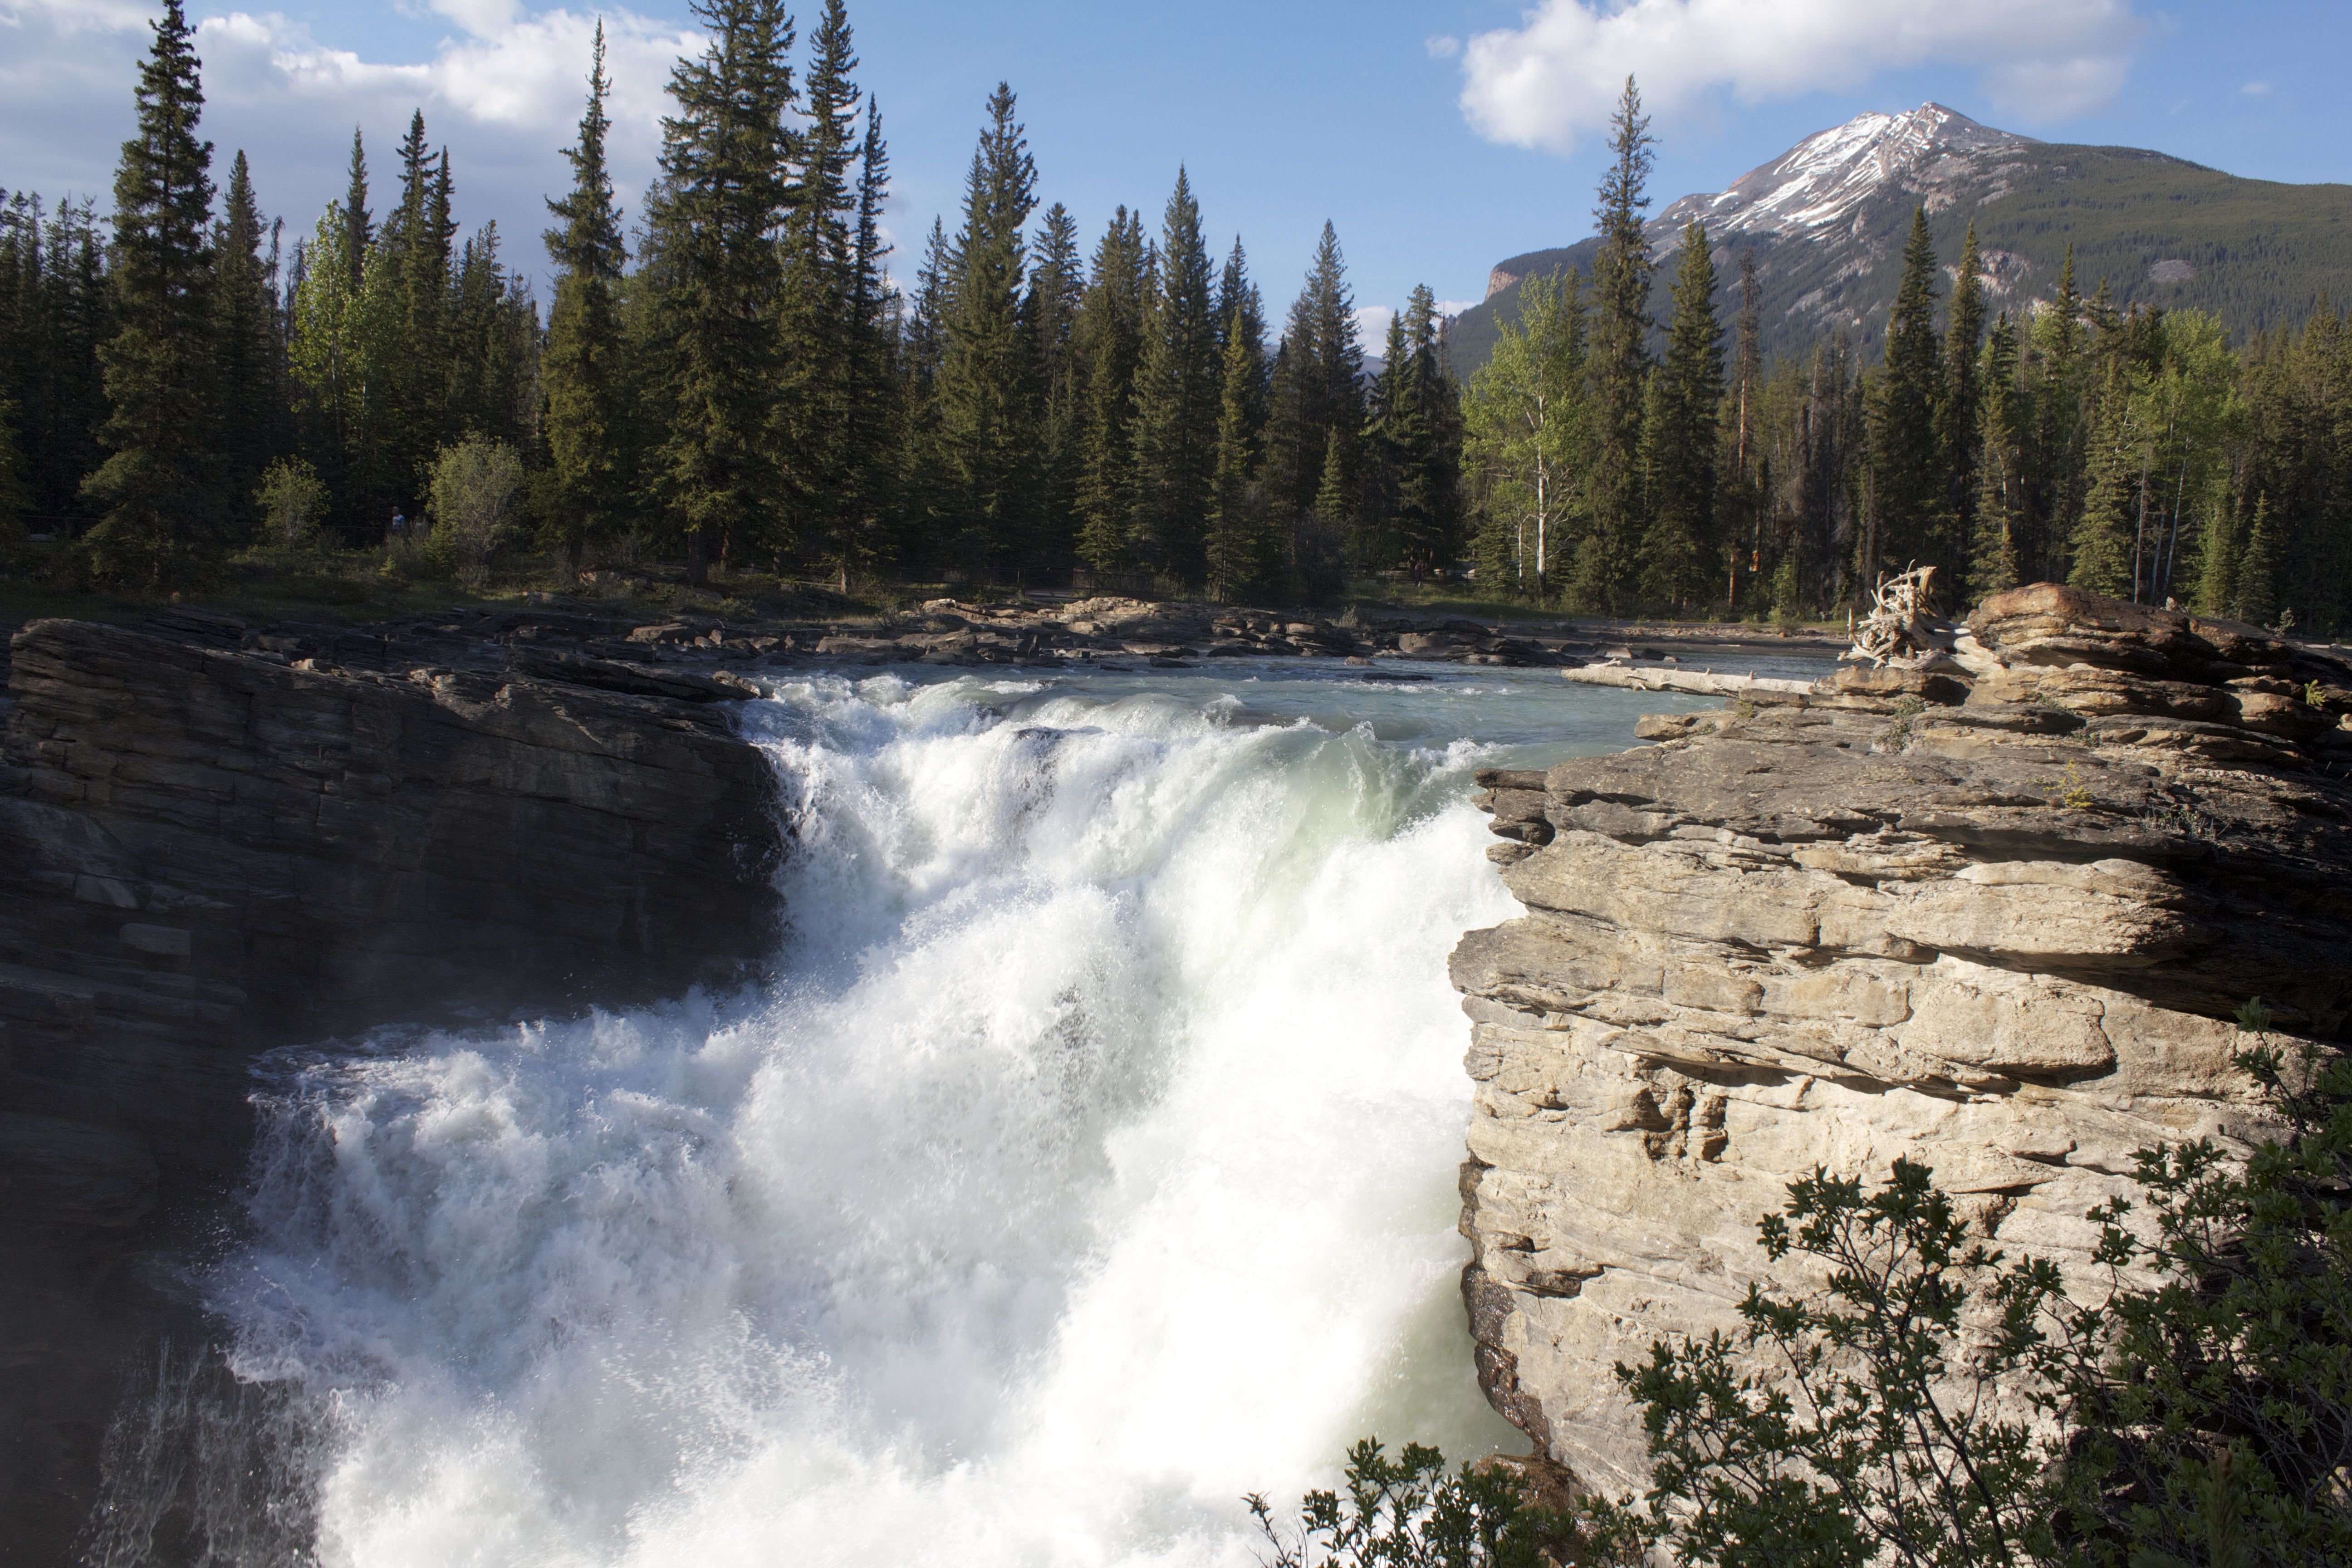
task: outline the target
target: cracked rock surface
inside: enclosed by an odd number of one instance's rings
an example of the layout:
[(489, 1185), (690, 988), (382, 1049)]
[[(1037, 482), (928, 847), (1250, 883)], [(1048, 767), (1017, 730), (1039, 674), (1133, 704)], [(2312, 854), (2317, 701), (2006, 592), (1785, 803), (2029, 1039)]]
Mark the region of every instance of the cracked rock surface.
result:
[(2087, 1208), (2131, 1191), (2132, 1151), (2163, 1140), (2259, 1137), (2262, 1114), (2236, 1066), (2238, 1006), (2259, 994), (2283, 1030), (2341, 1039), (2352, 1025), (2352, 676), (2335, 651), (2044, 584), (1994, 597), (1971, 618), (1968, 671), (1845, 670), (1807, 693), (1643, 721), (1645, 749), (1482, 777), (1504, 879), (1526, 912), (1461, 941), (1451, 965), (1473, 1026), (1466, 1068), (1476, 1085), (1461, 1223), (1475, 1249), (1464, 1280), (1482, 1384), (1495, 1406), (1585, 1484), (1613, 1494), (1644, 1482), (1642, 1430), (1611, 1369), (1643, 1359), (1654, 1340), (1731, 1328), (1749, 1284), (1807, 1285), (1758, 1247), (1755, 1224), (1816, 1165), (1879, 1181), (1897, 1155), (1931, 1166), (1976, 1226), (2011, 1251), (2051, 1255), (2084, 1292), (2095, 1289)]

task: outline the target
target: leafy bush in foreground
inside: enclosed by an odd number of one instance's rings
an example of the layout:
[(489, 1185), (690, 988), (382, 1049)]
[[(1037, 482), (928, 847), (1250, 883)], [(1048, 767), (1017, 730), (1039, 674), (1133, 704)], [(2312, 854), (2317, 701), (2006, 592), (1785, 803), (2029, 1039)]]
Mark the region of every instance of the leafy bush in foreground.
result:
[(1815, 1296), (1790, 1300), (1751, 1288), (1737, 1334), (1654, 1344), (1647, 1363), (1616, 1371), (1643, 1412), (1654, 1480), (1644, 1501), (1582, 1500), (1572, 1520), (1538, 1508), (1507, 1470), (1470, 1467), (1449, 1478), (1436, 1451), (1412, 1446), (1393, 1463), (1369, 1439), (1351, 1451), (1347, 1497), (1311, 1493), (1296, 1534), (1283, 1537), (1261, 1498), (1249, 1500), (1284, 1568), (1390, 1563), (1480, 1568), (1633, 1563), (1654, 1546), (1674, 1562), (1720, 1568), (2293, 1568), (2352, 1563), (2352, 1058), (2337, 1046), (2274, 1044), (2257, 1004), (2240, 1016), (2256, 1041), (2238, 1060), (2264, 1089), (2284, 1126), (2241, 1167), (2210, 1140), (2138, 1151), (2136, 1174), (2147, 1215), (2137, 1230), (2123, 1199), (2093, 1210), (2110, 1289), (2093, 1307), (2070, 1301), (2050, 1259), (2012, 1260), (1975, 1241), (1926, 1167), (1900, 1160), (1880, 1190), (1819, 1172), (1792, 1184), (1786, 1210), (1759, 1226), (1769, 1255), (1816, 1259), (1827, 1280)]

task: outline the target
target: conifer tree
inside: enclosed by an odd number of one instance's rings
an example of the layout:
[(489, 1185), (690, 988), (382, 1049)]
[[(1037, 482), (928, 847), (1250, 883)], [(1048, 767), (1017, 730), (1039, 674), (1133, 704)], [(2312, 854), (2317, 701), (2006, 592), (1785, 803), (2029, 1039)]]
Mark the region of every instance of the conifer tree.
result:
[(2280, 618), (2279, 584), (2280, 544), (2278, 521), (2267, 495), (2257, 496), (2245, 545), (2235, 573), (2233, 613), (2237, 619), (2268, 627)]
[(1654, 395), (1644, 426), (1647, 527), (1643, 541), (1641, 590), (1653, 602), (1684, 607), (1705, 595), (1707, 576), (1705, 559), (1711, 546), (1717, 483), (1718, 414), (1723, 395), (1722, 335), (1713, 302), (1716, 279), (1704, 226), (1693, 222), (1685, 230), (1676, 266), (1667, 353), (1654, 374)]
[(1890, 315), (1884, 363), (1875, 384), (1872, 413), (1871, 487), (1874, 503), (1859, 564), (1865, 591), (1882, 570), (1898, 570), (1914, 562), (1942, 564), (1948, 582), (1954, 563), (1937, 560), (1947, 489), (1943, 443), (1938, 439), (1943, 374), (1934, 326), (1936, 263), (1924, 206), (1916, 210), (1904, 256), (1904, 269)]
[(1076, 326), (1077, 347), (1087, 372), (1086, 419), (1078, 491), (1080, 558), (1098, 571), (1115, 571), (1126, 564), (1134, 505), (1132, 425), (1146, 303), (1147, 268), (1140, 218), (1119, 206), (1097, 247)]
[[(1339, 489), (1352, 497), (1360, 481), (1359, 450), (1364, 421), (1363, 354), (1356, 335), (1353, 301), (1335, 227), (1327, 220), (1301, 293), (1292, 306), (1272, 374), (1265, 480), (1270, 502), (1285, 516), (1312, 511), (1330, 523), (1339, 518), (1318, 503), (1336, 452)], [(1359, 508), (1350, 499), (1344, 514), (1352, 521)]]
[(1766, 385), (1761, 336), (1760, 288), (1753, 250), (1742, 250), (1739, 266), (1739, 304), (1724, 430), (1727, 462), (1718, 510), (1727, 563), (1727, 604), (1738, 611), (1744, 601), (1738, 586), (1743, 554), (1752, 581), (1762, 565), (1762, 527), (1769, 461), (1759, 442)]
[(1986, 323), (1980, 255), (1973, 220), (1966, 230), (1959, 268), (1949, 300), (1943, 361), (1946, 381), (1938, 408), (1945, 451), (1946, 488), (1943, 508), (1943, 531), (1932, 552), (1952, 575), (1958, 590), (1976, 536), (1975, 511), (1980, 486), (1978, 474), (1982, 430), (1980, 406), (1984, 393), (1980, 351)]
[(1211, 269), (1187, 174), (1181, 168), (1166, 209), (1160, 248), (1159, 288), (1146, 323), (1136, 395), (1136, 520), (1132, 539), (1145, 559), (1177, 583), (1199, 583), (1205, 573), (1204, 533), (1215, 461), (1222, 385), (1217, 328), (1212, 313)]
[(770, 239), (786, 217), (793, 136), (786, 119), (796, 98), (789, 62), (793, 29), (780, 0), (693, 0), (712, 37), (701, 58), (677, 63), (668, 88), (678, 111), (664, 120), (663, 181), (651, 212), (666, 275), (656, 321), (666, 363), (668, 425), (652, 463), (654, 489), (687, 543), (689, 581), (703, 584), (714, 547), (788, 547), (773, 443), (780, 349), (781, 255)]
[(138, 133), (123, 144), (115, 187), (113, 282), (119, 329), (100, 351), (110, 410), (101, 432), (110, 454), (83, 486), (104, 516), (89, 539), (97, 569), (107, 580), (157, 588), (202, 575), (223, 542), (229, 522), (226, 469), (217, 447), (217, 353), (210, 244), (211, 145), (195, 137), (203, 102), (191, 28), (179, 0), (167, 0), (136, 90)]
[(1269, 367), (1265, 347), (1266, 322), (1261, 292), (1249, 275), (1244, 250), (1238, 235), (1221, 271), (1215, 302), (1222, 393), (1223, 359), (1236, 334), (1243, 340), (1248, 367), (1244, 385), (1244, 420), (1254, 472), (1261, 453), (1267, 414), (1267, 383)]
[(341, 205), (343, 219), (341, 230), (340, 260), (349, 288), (355, 291), (363, 284), (367, 261), (376, 238), (369, 205), (369, 183), (362, 130), (355, 125), (350, 155), (346, 194)]
[(595, 28), (587, 97), (575, 143), (565, 152), (574, 175), (572, 190), (546, 205), (557, 223), (543, 238), (557, 269), (541, 370), (550, 491), (544, 524), (548, 542), (563, 549), (569, 574), (577, 576), (589, 544), (615, 531), (625, 513), (630, 480), (626, 453), (628, 374), (616, 296), (626, 257), (604, 151), (610, 122), (604, 108), (610, 89), (602, 19)]
[(269, 257), (262, 255), (263, 229), (245, 153), (236, 153), (223, 203), (226, 211), (214, 239), (217, 273), (214, 282), (221, 456), (227, 468), (226, 479), (232, 517), (240, 527), (251, 524), (254, 491), (267, 465), (282, 451), (287, 388), (283, 383), (274, 240)]
[(2128, 596), (2131, 591), (2132, 488), (2134, 480), (2128, 405), (2120, 369), (2111, 369), (2106, 386), (2095, 409), (2091, 438), (2090, 487), (2072, 540), (2070, 585), (2097, 594)]
[(1642, 535), (1641, 485), (1642, 424), (1651, 367), (1646, 343), (1651, 322), (1647, 309), (1653, 272), (1642, 227), (1653, 142), (1635, 82), (1630, 75), (1612, 120), (1612, 160), (1601, 182), (1595, 212), (1600, 245), (1592, 265), (1589, 373), (1592, 378), (1591, 439), (1588, 521), (1573, 566), (1573, 593), (1583, 605), (1613, 609), (1622, 597), (1633, 548)]
[(926, 574), (939, 562), (950, 491), (939, 419), (939, 377), (945, 352), (945, 320), (954, 292), (953, 260), (942, 221), (935, 218), (917, 275), (909, 310), (899, 344), (901, 438), (894, 500), (898, 520), (898, 544), (904, 564)]
[(103, 248), (92, 202), (67, 202), (47, 215), (38, 197), (19, 192), (0, 204), (0, 395), (16, 404), (15, 426), (31, 512), (54, 521), (90, 515), (91, 506), (80, 491), (83, 480), (103, 458), (96, 435), (108, 409), (98, 346), (114, 334), (114, 300), (103, 268)]
[(1459, 395), (1441, 360), (1435, 297), (1425, 284), (1414, 288), (1404, 310), (1391, 318), (1385, 363), (1373, 395), (1368, 436), (1378, 456), (1381, 482), (1376, 489), (1381, 537), (1377, 563), (1396, 563), (1419, 578), (1452, 557), (1460, 526), (1460, 471), (1463, 434)]
[(962, 225), (953, 244), (958, 282), (945, 319), (945, 346), (939, 380), (940, 438), (953, 492), (956, 559), (975, 573), (1011, 563), (1032, 546), (1036, 530), (1035, 356), (1020, 318), (1027, 274), (1025, 227), (1034, 205), (1034, 170), (1010, 86), (1001, 81), (987, 105), (988, 123), (982, 132), (969, 174)]
[(27, 469), (16, 436), (17, 413), (14, 401), (0, 394), (0, 552), (12, 547), (20, 514), (26, 509), (30, 496)]
[(2018, 385), (2019, 347), (2017, 332), (2004, 311), (1998, 317), (1985, 341), (1979, 380), (1981, 390), (1977, 449), (1977, 491), (1971, 516), (1974, 536), (1969, 572), (1969, 588), (1976, 599), (2020, 585), (2021, 570), (2019, 537), (2023, 502), (2021, 410)]
[(1261, 395), (1263, 352), (1247, 319), (1246, 307), (1236, 299), (1223, 332), (1220, 406), (1205, 552), (1210, 596), (1228, 603), (1259, 595), (1265, 587), (1274, 562), (1262, 492), (1252, 478), (1256, 459), (1254, 408)]
[(452, 247), (456, 229), (450, 216), (451, 179), (446, 149), (436, 159), (426, 140), (421, 110), (415, 110), (400, 149), (402, 198), (382, 226), (371, 268), (381, 267), (394, 320), (384, 324), (392, 339), (373, 357), (387, 391), (383, 415), (390, 462), (389, 479), (400, 498), (422, 497), (430, 468), (442, 446), (456, 434), (450, 416), (454, 364), (448, 315), (457, 278)]
[(2027, 459), (2030, 531), (2021, 574), (2026, 580), (2051, 580), (2066, 574), (2066, 547), (2081, 509), (2084, 444), (2084, 378), (2087, 359), (2081, 322), (2084, 303), (2077, 284), (2072, 243), (2067, 246), (2053, 300), (2034, 316), (2027, 336), (2025, 377), (2032, 416)]
[(896, 297), (888, 290), (884, 268), (887, 248), (881, 231), (881, 215), (888, 189), (888, 161), (878, 103), (867, 95), (865, 130), (859, 151), (856, 228), (849, 309), (854, 328), (851, 341), (849, 459), (855, 488), (845, 505), (854, 529), (841, 542), (845, 573), (853, 562), (863, 566), (877, 563), (893, 550), (882, 521), (894, 504), (896, 471), (892, 458), (900, 439), (895, 426), (904, 414), (891, 359), (896, 332)]
[(783, 258), (780, 359), (784, 380), (779, 390), (775, 439), (790, 539), (842, 564), (846, 563), (857, 525), (858, 455), (852, 420), (858, 416), (861, 321), (857, 311), (859, 199), (851, 168), (858, 157), (858, 91), (851, 77), (858, 63), (843, 0), (827, 0), (813, 41), (797, 142), (799, 163), (781, 241)]
[(1077, 321), (1086, 285), (1075, 219), (1058, 201), (1050, 207), (1041, 224), (1025, 312), (1035, 336), (1040, 393), (1039, 426), (1040, 505), (1043, 530), (1037, 552), (1045, 559), (1066, 559), (1075, 543), (1074, 521), (1077, 514), (1087, 412), (1084, 368), (1077, 344)]

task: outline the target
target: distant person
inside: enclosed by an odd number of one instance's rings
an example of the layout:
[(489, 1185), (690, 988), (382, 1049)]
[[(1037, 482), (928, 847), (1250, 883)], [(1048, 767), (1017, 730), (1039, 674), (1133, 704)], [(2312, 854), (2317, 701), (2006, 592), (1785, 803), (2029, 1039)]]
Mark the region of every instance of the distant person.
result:
[(407, 521), (402, 510), (395, 506), (392, 512), (391, 534), (394, 542), (400, 543), (406, 542), (407, 532)]

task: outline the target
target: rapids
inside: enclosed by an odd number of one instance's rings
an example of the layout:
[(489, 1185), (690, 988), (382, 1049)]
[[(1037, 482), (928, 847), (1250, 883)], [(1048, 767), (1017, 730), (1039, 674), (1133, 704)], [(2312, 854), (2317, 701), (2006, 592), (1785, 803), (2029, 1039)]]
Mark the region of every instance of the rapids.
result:
[(1627, 744), (1634, 714), (1697, 700), (1571, 686), (1543, 671), (1447, 671), (1411, 685), (1300, 662), (1008, 679), (940, 671), (780, 678), (741, 721), (776, 765), (793, 842), (782, 882), (791, 928), (769, 973), (731, 994), (467, 1032), (410, 1032), (270, 1062), (244, 1236), (205, 1284), (239, 1387), (274, 1391), (303, 1533), (326, 1564), (1238, 1564), (1254, 1561), (1244, 1491), (1292, 1502), (1363, 1435), (1436, 1442), (1458, 1458), (1516, 1444), (1475, 1390), (1459, 1297), (1455, 1181), (1469, 1089), (1444, 956), (1463, 931), (1512, 915), (1467, 795), (1476, 765), (1530, 765)]

